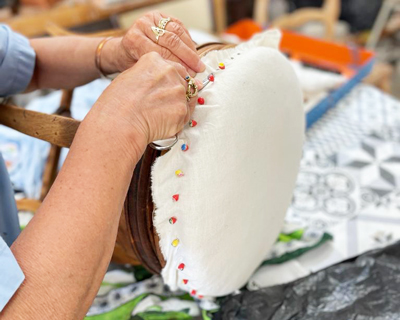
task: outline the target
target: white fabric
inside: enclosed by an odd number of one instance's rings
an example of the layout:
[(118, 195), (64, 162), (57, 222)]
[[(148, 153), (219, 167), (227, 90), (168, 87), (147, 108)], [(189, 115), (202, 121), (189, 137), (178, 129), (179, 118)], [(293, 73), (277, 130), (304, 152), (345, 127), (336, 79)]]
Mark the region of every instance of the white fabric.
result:
[[(178, 288), (204, 296), (224, 296), (243, 286), (262, 261), (276, 239), (282, 226), (285, 214), (290, 202), (301, 156), (304, 130), (304, 118), (301, 89), (295, 74), (287, 59), (277, 50), (281, 32), (274, 30), (258, 35), (252, 40), (233, 49), (209, 52), (203, 59), (208, 69), (197, 77), (202, 80), (211, 72), (215, 72), (215, 82), (206, 87), (199, 95), (205, 99), (205, 105), (197, 105), (192, 118), (198, 122), (196, 127), (186, 127), (179, 136), (179, 143), (155, 162), (152, 172), (152, 190), (155, 206), (154, 225), (160, 237), (160, 246), (167, 263), (162, 273), (165, 282), (173, 291)], [(183, 143), (190, 145), (187, 153), (180, 150)], [(217, 70), (220, 62), (226, 63), (226, 70)], [(182, 170), (184, 176), (178, 178), (175, 174), (175, 170)], [(180, 194), (179, 202), (172, 201), (173, 194)], [(179, 239), (179, 245), (175, 247), (171, 245), (174, 239)], [(172, 216), (178, 220), (173, 225), (168, 222)], [(180, 263), (186, 264), (183, 271), (177, 270)], [(189, 279), (186, 285), (182, 283), (182, 279)]]

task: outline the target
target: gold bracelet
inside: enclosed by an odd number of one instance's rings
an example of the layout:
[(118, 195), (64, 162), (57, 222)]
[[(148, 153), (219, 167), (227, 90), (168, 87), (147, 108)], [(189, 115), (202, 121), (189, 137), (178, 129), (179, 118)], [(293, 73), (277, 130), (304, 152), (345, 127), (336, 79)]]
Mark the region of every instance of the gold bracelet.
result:
[(95, 65), (99, 72), (101, 76), (106, 78), (111, 79), (107, 75), (106, 76), (102, 70), (101, 65), (101, 53), (104, 46), (108, 41), (114, 38), (115, 37), (106, 37), (108, 38), (104, 38), (99, 44), (96, 49), (95, 56)]

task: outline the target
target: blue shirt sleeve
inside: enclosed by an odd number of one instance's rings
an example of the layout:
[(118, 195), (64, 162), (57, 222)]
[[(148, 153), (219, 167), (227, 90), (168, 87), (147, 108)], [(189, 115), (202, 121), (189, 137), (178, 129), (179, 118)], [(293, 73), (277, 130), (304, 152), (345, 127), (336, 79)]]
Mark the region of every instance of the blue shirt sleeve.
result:
[(28, 39), (17, 33), (13, 32), (10, 28), (5, 25), (0, 24), (0, 97), (10, 95), (24, 91), (31, 81), (35, 65), (35, 53), (33, 49), (30, 45)]
[(0, 313), (4, 308), (5, 306), (12, 297), (21, 284), (25, 278), (23, 273), (18, 264), (11, 251), (2, 238), (0, 236)]

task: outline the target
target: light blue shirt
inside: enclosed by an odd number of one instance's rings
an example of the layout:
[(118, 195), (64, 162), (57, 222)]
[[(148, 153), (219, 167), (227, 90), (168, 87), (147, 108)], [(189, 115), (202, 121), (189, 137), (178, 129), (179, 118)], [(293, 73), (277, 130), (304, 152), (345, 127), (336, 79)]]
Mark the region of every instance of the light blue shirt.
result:
[(0, 97), (15, 94), (24, 91), (31, 81), (35, 65), (35, 53), (33, 49), (30, 45), (28, 39), (19, 34), (13, 32), (10, 28), (5, 25), (0, 24)]
[[(33, 74), (35, 63), (35, 52), (30, 46), (28, 39), (16, 33), (12, 32), (9, 27), (0, 24), (0, 96), (8, 96), (25, 90), (31, 80)], [(24, 275), (10, 249), (0, 236), (0, 313), (20, 286), (24, 279)], [(0, 170), (1, 173), (0, 180), (4, 182), (9, 178), (5, 173)], [(12, 193), (8, 196), (6, 200), (13, 201)], [(0, 190), (0, 192), (5, 192), (5, 190)], [(6, 211), (6, 213), (15, 214)]]
[(8, 246), (0, 236), (0, 313), (5, 306), (12, 297), (23, 281), (25, 277), (17, 262)]

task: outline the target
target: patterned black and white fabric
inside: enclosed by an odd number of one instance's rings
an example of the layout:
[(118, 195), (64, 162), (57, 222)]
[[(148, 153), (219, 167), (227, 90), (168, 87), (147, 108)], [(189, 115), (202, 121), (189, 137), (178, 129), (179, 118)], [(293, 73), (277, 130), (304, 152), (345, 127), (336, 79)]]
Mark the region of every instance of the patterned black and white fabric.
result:
[(298, 259), (276, 266), (267, 266), (260, 268), (250, 280), (248, 288), (251, 290), (292, 281), (336, 263), (361, 254), (368, 250), (387, 245), (400, 239), (400, 102), (394, 98), (373, 87), (363, 84), (358, 86), (323, 117), (307, 132), (301, 167), (297, 181), (292, 204), (287, 215), (288, 223), (299, 222), (322, 231), (327, 231), (334, 236), (333, 241), (320, 248), (307, 253)]

